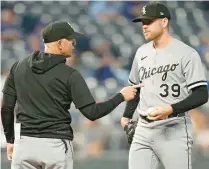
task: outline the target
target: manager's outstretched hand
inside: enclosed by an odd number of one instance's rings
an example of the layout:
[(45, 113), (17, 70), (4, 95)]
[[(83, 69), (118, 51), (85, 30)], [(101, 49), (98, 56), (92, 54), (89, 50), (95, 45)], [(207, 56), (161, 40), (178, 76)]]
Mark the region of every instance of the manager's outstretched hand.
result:
[(120, 92), (123, 96), (125, 101), (128, 101), (134, 99), (135, 96), (137, 92), (137, 88), (143, 87), (143, 85), (141, 84), (137, 85), (129, 86), (123, 88)]

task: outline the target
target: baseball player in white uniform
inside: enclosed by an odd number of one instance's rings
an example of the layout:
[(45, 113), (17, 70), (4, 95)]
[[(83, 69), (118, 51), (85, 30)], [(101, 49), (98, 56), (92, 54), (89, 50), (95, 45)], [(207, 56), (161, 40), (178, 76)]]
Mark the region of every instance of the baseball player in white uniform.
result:
[[(202, 66), (199, 54), (192, 48), (181, 41), (174, 38), (169, 32), (169, 21), (171, 17), (168, 9), (164, 4), (152, 2), (143, 8), (141, 16), (133, 20), (133, 22), (141, 22), (144, 36), (146, 40), (151, 41), (143, 45), (137, 50), (132, 66), (129, 78), (130, 85), (133, 85), (142, 83), (145, 86), (139, 90), (134, 100), (128, 102), (122, 118), (121, 123), (125, 130), (131, 145), (129, 155), (129, 169), (157, 169), (161, 161), (165, 169), (191, 169), (191, 150), (193, 142), (192, 135), (192, 126), (191, 119), (187, 116), (187, 112), (206, 103), (208, 99), (207, 85)], [(140, 115), (135, 129), (135, 124), (131, 119), (135, 111)]]

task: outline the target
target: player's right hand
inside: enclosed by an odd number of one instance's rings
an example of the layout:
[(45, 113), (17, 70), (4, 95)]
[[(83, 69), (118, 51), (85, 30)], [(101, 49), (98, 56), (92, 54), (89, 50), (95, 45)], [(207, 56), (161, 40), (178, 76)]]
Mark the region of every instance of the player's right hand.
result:
[(137, 88), (143, 87), (143, 85), (141, 84), (137, 85), (129, 86), (123, 88), (120, 92), (123, 96), (125, 101), (128, 101), (134, 99), (135, 96), (137, 92)]
[(8, 160), (10, 160), (11, 162), (12, 158), (13, 150), (14, 148), (14, 144), (7, 143), (7, 156)]

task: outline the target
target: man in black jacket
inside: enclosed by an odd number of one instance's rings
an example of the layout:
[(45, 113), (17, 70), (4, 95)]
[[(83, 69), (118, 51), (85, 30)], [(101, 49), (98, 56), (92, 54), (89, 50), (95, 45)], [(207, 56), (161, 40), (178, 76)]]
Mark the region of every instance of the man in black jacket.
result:
[[(66, 58), (72, 56), (75, 44), (75, 40), (83, 34), (75, 32), (68, 22), (52, 22), (43, 29), (43, 38), (45, 45), (45, 52), (35, 52), (23, 60), (17, 62), (13, 65), (7, 78), (3, 90), (3, 98), (1, 112), (3, 127), (7, 142), (7, 149), (8, 159), (12, 161), (12, 169), (32, 169), (36, 168), (53, 169), (73, 169), (73, 148), (72, 150), (73, 131), (71, 127), (71, 117), (68, 111), (72, 102), (74, 103), (77, 109), (79, 109), (84, 116), (92, 121), (100, 118), (108, 114), (122, 102), (130, 100), (134, 98), (139, 85), (124, 87), (121, 91), (108, 101), (96, 104), (83, 78), (78, 71), (66, 65)], [(14, 111), (15, 103), (17, 107), (16, 114), (16, 123), (14, 128)], [(16, 131), (14, 135), (14, 130)]]

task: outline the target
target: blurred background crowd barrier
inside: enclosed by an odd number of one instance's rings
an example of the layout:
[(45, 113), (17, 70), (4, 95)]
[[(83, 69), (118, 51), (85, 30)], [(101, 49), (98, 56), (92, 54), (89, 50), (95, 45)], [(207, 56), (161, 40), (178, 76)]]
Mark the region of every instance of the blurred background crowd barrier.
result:
[[(67, 60), (67, 64), (79, 70), (85, 79), (94, 97), (98, 102), (106, 99), (110, 97), (124, 86), (128, 84), (127, 81), (133, 58), (138, 47), (145, 43), (142, 32), (140, 23), (132, 23), (131, 20), (140, 14), (141, 8), (149, 2), (137, 1), (58, 1), (48, 1), (21, 1), (5, 1), (1, 3), (1, 85), (2, 87), (12, 64), (16, 61), (26, 57), (32, 52), (36, 50), (43, 50), (43, 43), (41, 37), (41, 31), (44, 26), (50, 22), (58, 20), (70, 22), (75, 30), (85, 33), (85, 37), (77, 41), (77, 45), (76, 56)], [(73, 142), (75, 154), (75, 169), (81, 168), (90, 169), (128, 169), (128, 152), (129, 146), (123, 130), (120, 125), (120, 119), (124, 111), (125, 103), (119, 106), (109, 115), (97, 121), (93, 122), (86, 119), (79, 111), (74, 108), (70, 110), (72, 117), (72, 125), (75, 134), (75, 138)], [(209, 82), (209, 2), (205, 1), (186, 1), (166, 1), (165, 3), (170, 9), (172, 18), (170, 30), (174, 37), (181, 40), (196, 49), (199, 53), (203, 63), (206, 76)], [(202, 151), (195, 145), (193, 159), (194, 169), (209, 169), (209, 156), (207, 151)], [(5, 147), (5, 139), (1, 127), (1, 165), (2, 169), (9, 169), (10, 163), (6, 160)], [(205, 112), (209, 114), (209, 108), (205, 108)], [(25, 79), (26, 84), (28, 79)]]

